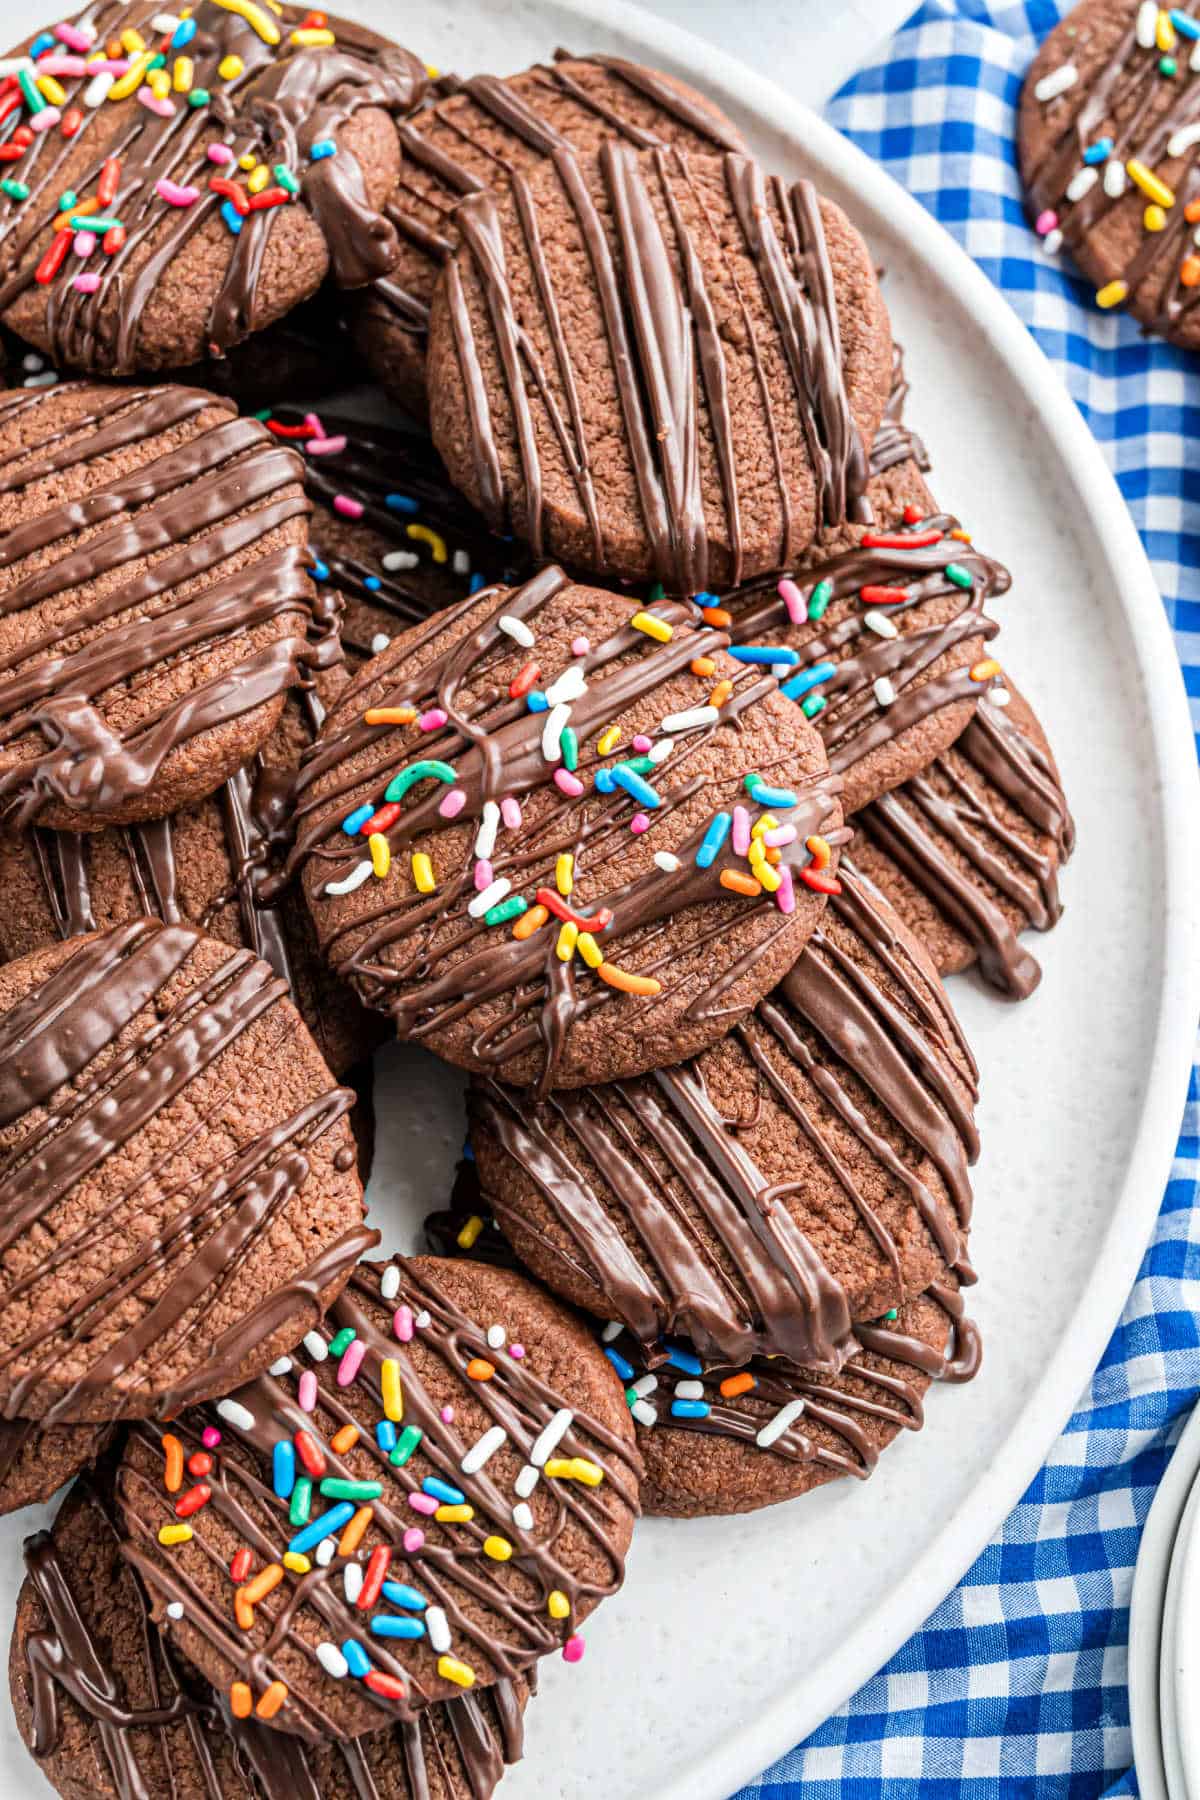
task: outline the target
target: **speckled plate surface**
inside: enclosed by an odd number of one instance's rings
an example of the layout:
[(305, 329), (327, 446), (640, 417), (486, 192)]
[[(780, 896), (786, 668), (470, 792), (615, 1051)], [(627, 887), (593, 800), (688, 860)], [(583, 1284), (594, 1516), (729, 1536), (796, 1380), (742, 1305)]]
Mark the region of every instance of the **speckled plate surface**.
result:
[[(973, 1388), (932, 1393), (925, 1432), (894, 1447), (870, 1483), (834, 1485), (803, 1501), (736, 1520), (646, 1521), (636, 1536), (624, 1591), (589, 1623), (582, 1665), (550, 1664), (528, 1718), (527, 1761), (504, 1780), (505, 1799), (720, 1800), (813, 1728), (889, 1656), (942, 1598), (1023, 1490), (1092, 1370), (1128, 1289), (1158, 1205), (1180, 1116), (1197, 999), (1194, 880), (1200, 862), (1194, 760), (1182, 684), (1158, 594), (1135, 532), (1097, 447), (1031, 338), (967, 258), (909, 196), (786, 93), (722, 54), (616, 0), (447, 0), (435, 13), (386, 0), (342, 0), (342, 9), (410, 41), (446, 68), (511, 72), (563, 45), (625, 53), (673, 71), (714, 95), (773, 169), (812, 176), (855, 217), (888, 273), (886, 293), (913, 382), (912, 414), (931, 444), (937, 497), (1014, 570), (1013, 591), (1001, 604), (1002, 653), (1048, 725), (1079, 826), (1079, 849), (1062, 882), (1067, 911), (1060, 929), (1037, 946), (1046, 977), (1032, 1001), (1013, 1009), (961, 978), (953, 993), (981, 1065), (983, 1142), (972, 1253), (983, 1279), (971, 1302), (984, 1331), (985, 1368)], [(458, 1079), (418, 1052), (391, 1050), (379, 1060), (379, 1152), (369, 1198), (388, 1246), (409, 1247), (423, 1211), (443, 1197), (461, 1134)], [(43, 1791), (5, 1707), (0, 1730), (0, 1793)], [(0, 1616), (11, 1617), (21, 1538), (40, 1518), (0, 1521)]]

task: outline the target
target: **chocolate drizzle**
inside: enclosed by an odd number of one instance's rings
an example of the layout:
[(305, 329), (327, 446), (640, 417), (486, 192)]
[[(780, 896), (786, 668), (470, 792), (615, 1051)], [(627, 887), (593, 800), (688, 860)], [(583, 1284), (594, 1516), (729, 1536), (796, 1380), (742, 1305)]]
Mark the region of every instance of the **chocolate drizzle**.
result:
[[(193, 88), (211, 96), (199, 107), (180, 99), (165, 118), (135, 97), (91, 107), (81, 103), (90, 76), (62, 78), (68, 105), (79, 105), (83, 124), (70, 140), (52, 128), (39, 134), (20, 161), (20, 180), (30, 191), (24, 200), (0, 195), (0, 309), (9, 308), (29, 290), (71, 167), (71, 186), (84, 201), (108, 156), (119, 157), (122, 173), (110, 207), (126, 227), (126, 244), (104, 260), (103, 279), (95, 294), (80, 293), (65, 270), (44, 290), (47, 346), (61, 365), (104, 373), (129, 374), (148, 362), (139, 341), (141, 322), (159, 284), (199, 232), (216, 221), (223, 197), (209, 188), (208, 144), (224, 141), (236, 157), (252, 153), (269, 167), (286, 164), (299, 186), (298, 203), (311, 215), (324, 241), (334, 277), (343, 286), (360, 286), (389, 271), (399, 250), (394, 228), (369, 202), (362, 169), (347, 147), (313, 161), (313, 145), (332, 139), (362, 108), (380, 108), (398, 118), (418, 102), (427, 83), (423, 68), (413, 56), (358, 26), (338, 20), (335, 46), (304, 48), (293, 45), (287, 27), (302, 16), (293, 8), (277, 47), (270, 46), (247, 19), (212, 0), (198, 0), (190, 15), (198, 28), (186, 50), (194, 65)], [(227, 235), (228, 252), (205, 327), (204, 344), (217, 355), (265, 323), (259, 289), (283, 207), (248, 214), (238, 235)], [(95, 0), (74, 20), (77, 27), (95, 27), (100, 43), (128, 28), (143, 27), (147, 42), (157, 42), (155, 0)], [(168, 206), (155, 189), (160, 177), (200, 191), (189, 207)], [(242, 73), (228, 79), (217, 71), (227, 55), (241, 59)], [(96, 139), (96, 154), (80, 168), (78, 154)], [(6, 136), (22, 116), (12, 114)]]

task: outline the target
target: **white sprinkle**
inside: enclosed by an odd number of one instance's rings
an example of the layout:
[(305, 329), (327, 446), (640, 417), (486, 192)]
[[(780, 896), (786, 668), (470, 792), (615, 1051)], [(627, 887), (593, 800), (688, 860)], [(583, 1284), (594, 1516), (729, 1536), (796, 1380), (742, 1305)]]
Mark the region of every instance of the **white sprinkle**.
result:
[(290, 1357), (285, 1355), (270, 1366), (269, 1373), (274, 1377), (281, 1377), (287, 1374), (292, 1367), (292, 1361)]
[(541, 743), (542, 753), (546, 761), (551, 763), (559, 761), (561, 756), (561, 736), (570, 719), (570, 707), (565, 703), (554, 706), (547, 715), (543, 730)]
[(535, 641), (534, 634), (523, 621), (511, 615), (501, 615), (497, 620), (497, 627), (522, 647), (528, 649), (533, 648)]
[(45, 359), (36, 352), (29, 352), (22, 357), (22, 368), (29, 373), (36, 373), (42, 371), (45, 366)]
[(426, 1308), (418, 1312), (414, 1321), (416, 1328), (421, 1329), (427, 1328), (431, 1322), (431, 1314)]
[(346, 1564), (343, 1577), (345, 1598), (349, 1605), (355, 1605), (360, 1595), (363, 1583), (363, 1567), (357, 1562), (353, 1561)]
[(526, 1502), (519, 1502), (512, 1510), (513, 1523), (523, 1530), (532, 1530), (534, 1526), (534, 1517), (532, 1510)]
[(326, 1537), (317, 1546), (314, 1554), (316, 1563), (322, 1567), (328, 1566), (336, 1553), (336, 1540), (332, 1537)]
[(1063, 235), (1061, 229), (1055, 228), (1045, 236), (1041, 244), (1045, 253), (1050, 256), (1056, 256), (1062, 247)]
[(1113, 157), (1105, 165), (1103, 185), (1106, 196), (1113, 199), (1121, 197), (1127, 186), (1127, 177), (1124, 162), (1119, 158)]
[(349, 875), (343, 881), (326, 883), (324, 894), (339, 896), (355, 891), (372, 873), (373, 866), (370, 858), (359, 862)]
[(660, 739), (652, 745), (650, 751), (646, 753), (651, 763), (655, 765), (661, 764), (673, 753), (675, 746), (673, 742), (668, 739)]
[(675, 1397), (682, 1400), (701, 1400), (704, 1396), (704, 1386), (702, 1381), (696, 1380), (683, 1380), (676, 1382), (674, 1390)]
[(181, 1619), (184, 1615), (184, 1606), (182, 1602), (172, 1602), (166, 1608), (167, 1616), (174, 1620)]
[(1200, 40), (1198, 40), (1192, 49), (1188, 64), (1190, 72), (1200, 72)]
[(658, 1376), (652, 1373), (647, 1373), (636, 1380), (632, 1385), (632, 1390), (640, 1397), (644, 1397), (655, 1391), (658, 1386)]
[(804, 1412), (805, 1403), (801, 1398), (786, 1404), (766, 1423), (756, 1435), (756, 1444), (761, 1448), (768, 1448), (778, 1440), (793, 1422)]
[(1167, 154), (1170, 159), (1181, 156), (1200, 142), (1200, 123), (1192, 123), (1181, 128), (1170, 137), (1167, 144)]
[(496, 1425), (485, 1432), (468, 1450), (461, 1460), (460, 1467), (464, 1474), (473, 1475), (483, 1468), (490, 1459), (507, 1440), (507, 1433), (504, 1427)]
[(150, 21), (151, 29), (158, 33), (174, 33), (178, 28), (181, 21), (177, 16), (164, 11), (154, 15)]
[(474, 843), (474, 855), (476, 859), (490, 860), (496, 844), (501, 815), (498, 803), (493, 800), (486, 800), (483, 805), (481, 820)]
[(511, 881), (507, 878), (502, 877), (496, 879), (469, 901), (467, 909), (471, 917), (480, 918), (494, 905), (498, 904), (511, 890)]
[(654, 853), (653, 861), (660, 870), (669, 873), (677, 872), (681, 866), (680, 859), (672, 853), (664, 851), (659, 851)]
[(568, 666), (556, 680), (545, 689), (545, 696), (549, 705), (553, 707), (559, 704), (572, 702), (581, 698), (587, 691), (587, 684), (582, 666), (577, 662)]
[(1155, 48), (1156, 37), (1159, 8), (1155, 0), (1142, 0), (1136, 16), (1135, 35), (1138, 46), (1142, 48)]
[(48, 388), (57, 385), (61, 379), (59, 373), (54, 370), (48, 370), (36, 375), (27, 377), (22, 382), (22, 388)]
[(316, 1656), (323, 1670), (334, 1679), (343, 1679), (349, 1672), (349, 1664), (339, 1648), (330, 1641), (322, 1641), (316, 1648)]
[(606, 1323), (601, 1331), (601, 1342), (610, 1343), (616, 1339), (624, 1328), (622, 1322), (614, 1320)]
[(1065, 196), (1068, 201), (1076, 202), (1082, 199), (1096, 183), (1099, 178), (1097, 169), (1090, 165), (1086, 165), (1077, 171), (1065, 188)]
[(401, 1272), (398, 1265), (391, 1263), (385, 1269), (380, 1279), (380, 1290), (381, 1298), (388, 1301), (393, 1300), (399, 1292), (401, 1277)]
[(450, 1650), (451, 1636), (445, 1612), (441, 1607), (428, 1607), (424, 1616), (429, 1643), (434, 1651), (440, 1654)]
[(467, 552), (461, 549), (455, 551), (452, 564), (454, 574), (465, 575), (470, 572), (470, 560)]
[(1011, 700), (1011, 693), (1003, 687), (992, 687), (986, 696), (992, 704), (1002, 708), (1008, 706)]
[(0, 59), (0, 78), (15, 76), (25, 71), (31, 71), (33, 67), (32, 61), (27, 55)]
[(563, 1407), (557, 1410), (553, 1416), (537, 1437), (529, 1454), (530, 1463), (539, 1468), (543, 1466), (571, 1427), (574, 1415), (571, 1409)]
[(521, 1469), (514, 1483), (515, 1491), (521, 1499), (528, 1499), (534, 1490), (539, 1479), (539, 1471), (530, 1464), (524, 1464)]
[(387, 572), (406, 571), (415, 568), (419, 563), (419, 556), (415, 553), (408, 551), (401, 550), (387, 553), (382, 557), (382, 566)]
[(1067, 62), (1045, 76), (1035, 85), (1034, 92), (1035, 98), (1042, 102), (1048, 102), (1069, 90), (1078, 81), (1078, 72), (1074, 64)]
[(494, 1324), (488, 1327), (486, 1334), (486, 1342), (490, 1348), (499, 1349), (504, 1346), (507, 1340), (507, 1334), (505, 1328), (499, 1324)]
[(668, 732), (681, 732), (718, 722), (720, 717), (719, 709), (710, 705), (702, 705), (666, 716), (661, 720), (661, 730)]
[(898, 635), (898, 629), (892, 620), (879, 611), (873, 610), (863, 614), (863, 624), (870, 630), (882, 638), (887, 639), (895, 639)]
[(657, 1410), (647, 1401), (640, 1399), (633, 1403), (630, 1409), (632, 1416), (641, 1424), (648, 1427), (654, 1427), (658, 1421)]
[(329, 1353), (327, 1341), (315, 1329), (306, 1334), (303, 1340), (303, 1347), (311, 1358), (317, 1362), (322, 1362), (327, 1359)]
[(224, 1419), (237, 1430), (252, 1431), (256, 1422), (253, 1414), (242, 1404), (232, 1399), (227, 1398), (220, 1401), (217, 1406), (218, 1415)]
[(103, 71), (93, 77), (83, 92), (83, 104), (89, 108), (97, 108), (103, 103), (115, 81), (115, 76), (111, 72)]
[(882, 708), (892, 705), (896, 699), (896, 691), (892, 680), (885, 676), (880, 676), (873, 684), (873, 692), (878, 703)]

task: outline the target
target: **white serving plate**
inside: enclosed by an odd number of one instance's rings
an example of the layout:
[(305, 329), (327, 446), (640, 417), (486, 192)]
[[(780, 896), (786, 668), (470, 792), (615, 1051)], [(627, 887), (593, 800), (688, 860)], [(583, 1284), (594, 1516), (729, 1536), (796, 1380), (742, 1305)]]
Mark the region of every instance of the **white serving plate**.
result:
[(1141, 1800), (1168, 1800), (1167, 1772), (1164, 1763), (1164, 1734), (1160, 1713), (1160, 1666), (1164, 1646), (1168, 1580), (1180, 1534), (1180, 1523), (1191, 1494), (1200, 1490), (1196, 1485), (1200, 1464), (1200, 1406), (1195, 1407), (1180, 1437), (1146, 1519), (1140, 1542), (1130, 1602), (1128, 1665), (1130, 1715), (1135, 1759)]
[(1159, 1728), (1168, 1800), (1189, 1800), (1197, 1791), (1189, 1777), (1200, 1775), (1197, 1754), (1195, 1689), (1189, 1693), (1186, 1686), (1187, 1675), (1196, 1676), (1196, 1638), (1200, 1609), (1200, 1482), (1193, 1480), (1177, 1533), (1171, 1557), (1164, 1601), (1159, 1666)]
[[(801, 1502), (735, 1520), (646, 1521), (638, 1529), (624, 1589), (586, 1628), (587, 1658), (573, 1669), (552, 1658), (528, 1717), (526, 1762), (505, 1777), (505, 1799), (722, 1800), (820, 1723), (925, 1620), (1019, 1497), (1091, 1373), (1128, 1290), (1158, 1206), (1181, 1112), (1198, 993), (1193, 890), (1200, 859), (1195, 765), (1182, 683), (1159, 597), (1132, 523), (1101, 455), (1060, 383), (1004, 301), (928, 215), (868, 160), (771, 82), (620, 0), (446, 0), (434, 15), (387, 0), (342, 0), (343, 8), (459, 70), (514, 71), (564, 45), (624, 53), (673, 71), (706, 90), (732, 115), (766, 164), (788, 175), (809, 174), (850, 211), (888, 271), (887, 295), (914, 385), (912, 412), (934, 452), (936, 494), (1014, 571), (1014, 590), (1001, 604), (1003, 656), (1035, 701), (1055, 746), (1079, 827), (1079, 849), (1064, 881), (1067, 919), (1037, 947), (1046, 978), (1032, 1001), (1012, 1009), (964, 978), (953, 994), (983, 1070), (982, 1140), (972, 1254), (983, 1277), (972, 1303), (986, 1342), (983, 1372), (972, 1388), (934, 1392), (924, 1433), (895, 1445), (870, 1483), (834, 1485)], [(423, 1212), (443, 1199), (461, 1135), (458, 1080), (417, 1051), (390, 1050), (379, 1064), (379, 1151), (369, 1199), (388, 1248), (411, 1248)], [(46, 1793), (5, 1709), (0, 1731), (0, 1793)], [(29, 1513), (0, 1523), (0, 1619), (11, 1617), (22, 1535), (42, 1520)]]

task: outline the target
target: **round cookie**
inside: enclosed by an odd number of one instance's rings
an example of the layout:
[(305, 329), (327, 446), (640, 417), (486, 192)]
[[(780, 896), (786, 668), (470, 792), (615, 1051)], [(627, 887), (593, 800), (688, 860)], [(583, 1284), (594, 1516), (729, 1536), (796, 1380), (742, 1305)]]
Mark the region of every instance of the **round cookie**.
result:
[(968, 1165), (976, 1156), (974, 1064), (929, 957), (879, 895), (843, 860), (836, 894), (791, 973), (731, 1034), (693, 1060), (631, 1082), (599, 1084), (539, 1101), (493, 1082), (474, 1082), (468, 1095), (471, 1135), (483, 1196), (523, 1263), (562, 1297), (604, 1318), (621, 1320), (652, 1358), (662, 1333), (686, 1335), (704, 1361), (738, 1366), (756, 1354), (835, 1371), (853, 1351), (852, 1326), (922, 1291), (947, 1263), (969, 1281), (965, 1250), (971, 1203)]
[[(315, 42), (301, 26), (304, 9), (229, 5), (226, 0), (202, 0), (165, 36), (153, 0), (97, 0), (72, 23), (41, 32), (16, 53), (39, 52), (36, 63), (11, 79), (20, 107), (9, 116), (5, 142), (25, 152), (9, 163), (0, 205), (0, 317), (62, 367), (110, 375), (186, 366), (220, 354), (315, 293), (328, 271), (344, 287), (364, 284), (387, 272), (398, 253), (397, 235), (380, 210), (400, 171), (396, 121), (420, 99), (427, 81), (415, 57), (360, 26), (331, 18)], [(54, 103), (33, 114), (31, 95), (44, 100), (47, 86)], [(58, 229), (69, 218), (82, 230)]]
[(9, 1514), (26, 1506), (48, 1501), (65, 1483), (98, 1460), (113, 1439), (115, 1427), (103, 1424), (69, 1424), (46, 1426), (28, 1419), (0, 1420), (0, 1515)]
[(441, 261), (459, 243), (453, 209), (464, 193), (503, 185), (509, 171), (530, 172), (564, 143), (584, 152), (596, 150), (605, 138), (618, 137), (639, 148), (658, 141), (701, 152), (745, 149), (738, 132), (710, 101), (672, 77), (612, 56), (573, 57), (560, 51), (552, 64), (536, 66), (513, 76), (442, 77), (435, 98), (399, 127), (403, 149), (399, 182), (385, 209), (400, 238), (399, 258), (391, 273), (349, 300), (351, 329), (383, 388), (419, 416), (426, 407), (425, 364), (429, 309)]
[(743, 155), (699, 156), (608, 141), (587, 158), (561, 153), (501, 194), (471, 193), (455, 212), (462, 243), (441, 274), (430, 318), (429, 374), (431, 433), (453, 480), (497, 531), (513, 530), (534, 552), (578, 568), (634, 580), (657, 579), (679, 596), (718, 589), (787, 565), (826, 527), (866, 517), (867, 454), (892, 382), (890, 328), (869, 253), (845, 215), (804, 180), (787, 187)]
[(353, 1093), (335, 1086), (279, 979), (267, 964), (187, 927), (140, 920), (47, 949), (0, 969), (0, 1189), (6, 1226), (0, 1242), (0, 1407), (6, 1415), (60, 1423), (164, 1413), (229, 1387), (263, 1369), (319, 1316), (377, 1234), (366, 1228), (347, 1112)]
[(164, 816), (213, 791), (260, 748), (278, 722), (287, 690), (328, 659), (337, 613), (329, 608), (315, 644), (300, 462), (255, 421), (236, 419), (231, 405), (197, 390), (168, 386), (155, 390), (74, 383), (0, 396), (0, 528), (5, 548), (0, 577), (0, 805), (16, 823), (89, 830)]
[[(578, 1628), (599, 1601), (619, 1587), (636, 1510), (640, 1467), (620, 1386), (586, 1329), (518, 1275), (477, 1264), (420, 1258), (361, 1266), (316, 1333), (308, 1335), (288, 1366), (217, 1406), (188, 1410), (168, 1430), (141, 1425), (129, 1437), (117, 1482), (133, 1562), (146, 1583), (155, 1620), (181, 1604), (171, 1630), (180, 1648), (230, 1703), (310, 1741), (374, 1730), (427, 1706), (517, 1675), (557, 1647), (572, 1662), (583, 1652)], [(165, 1457), (194, 1454), (207, 1430), (213, 1461), (198, 1511), (185, 1502)], [(159, 1531), (176, 1523), (183, 1504), (191, 1540), (164, 1546)], [(232, 1560), (249, 1548), (249, 1579), (230, 1577)]]
[(427, 1710), (419, 1721), (344, 1743), (310, 1747), (230, 1714), (173, 1648), (169, 1618), (160, 1633), (150, 1626), (143, 1589), (121, 1554), (119, 1525), (104, 1478), (76, 1483), (49, 1530), (25, 1541), (26, 1577), (19, 1595), (9, 1661), (10, 1687), (19, 1731), (45, 1776), (66, 1800), (140, 1800), (147, 1795), (229, 1800), (413, 1800), (488, 1800), (507, 1764), (520, 1759), (526, 1686), (519, 1680)]
[[(458, 1065), (547, 1088), (635, 1074), (711, 1044), (792, 965), (813, 926), (830, 883), (841, 814), (816, 733), (764, 672), (724, 656), (725, 637), (691, 623), (691, 609), (665, 601), (643, 610), (633, 600), (576, 585), (551, 566), (518, 589), (488, 589), (397, 639), (344, 691), (301, 775), (295, 851), (321, 943), (335, 970), (393, 1019), (401, 1038), (417, 1039)], [(768, 807), (777, 827), (769, 850), (750, 836), (752, 820)], [(387, 874), (376, 880), (372, 868), (387, 846)]]
[(978, 1329), (965, 1316), (957, 1286), (948, 1278), (879, 1320), (856, 1327), (854, 1354), (835, 1377), (779, 1360), (756, 1358), (748, 1366), (703, 1368), (686, 1345), (670, 1344), (666, 1361), (650, 1371), (629, 1334), (607, 1335), (607, 1351), (626, 1386), (645, 1468), (641, 1499), (646, 1512), (681, 1517), (742, 1513), (794, 1498), (838, 1477), (869, 1478), (881, 1453), (901, 1431), (919, 1431), (924, 1421), (922, 1398), (933, 1380), (961, 1382), (972, 1379), (981, 1363)]
[(983, 979), (1011, 1000), (1028, 997), (1040, 983), (1041, 967), (1016, 934), (1026, 929), (1049, 930), (1062, 914), (1056, 872), (1074, 848), (1074, 827), (1055, 762), (1043, 730), (1025, 698), (1009, 684), (989, 691), (965, 732), (924, 771), (856, 816), (855, 860), (885, 894), (927, 948), (942, 973), (956, 972), (977, 962)]

